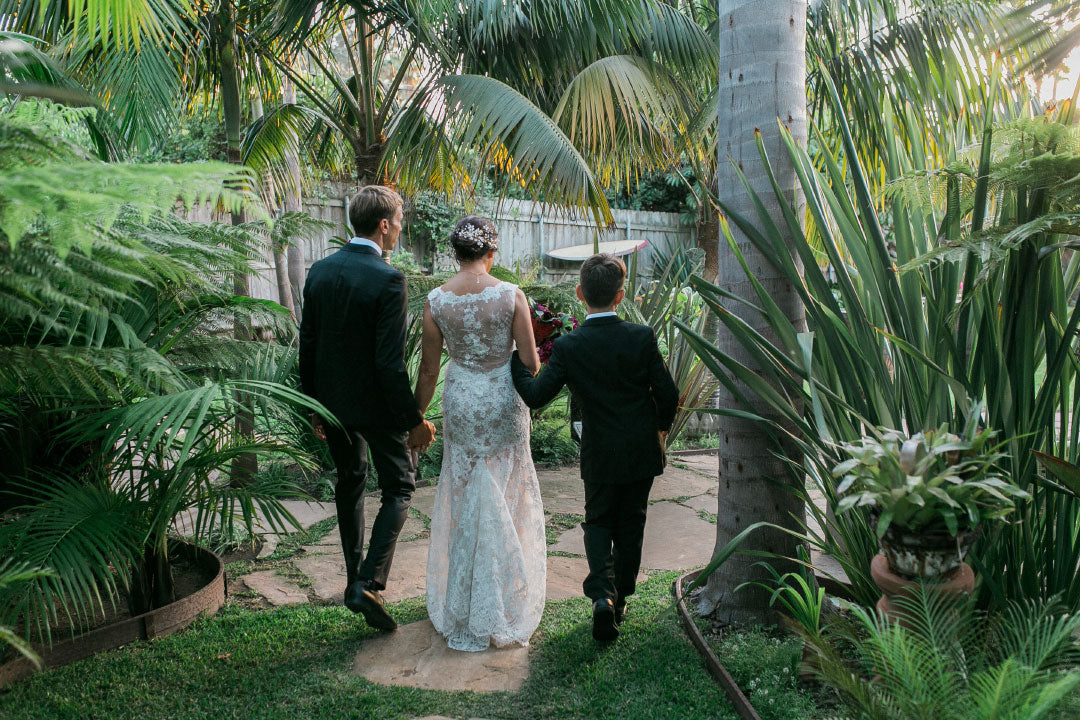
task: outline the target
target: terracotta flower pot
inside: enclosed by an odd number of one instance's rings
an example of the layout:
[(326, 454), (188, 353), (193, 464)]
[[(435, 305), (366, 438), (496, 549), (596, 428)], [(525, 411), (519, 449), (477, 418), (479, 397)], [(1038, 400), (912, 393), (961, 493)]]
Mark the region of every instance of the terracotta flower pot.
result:
[[(902, 621), (902, 616), (896, 602), (920, 584), (918, 580), (909, 579), (891, 571), (884, 554), (880, 553), (872, 559), (870, 568), (872, 579), (883, 594), (876, 604), (878, 611), (885, 615)], [(969, 594), (974, 590), (975, 576), (970, 566), (962, 562), (947, 576), (940, 576), (934, 587), (938, 592), (948, 595)]]
[(930, 580), (949, 575), (962, 565), (967, 552), (975, 538), (976, 533), (972, 531), (961, 532), (954, 536), (944, 532), (916, 532), (890, 525), (879, 540), (879, 544), (891, 571), (906, 578), (920, 578)]

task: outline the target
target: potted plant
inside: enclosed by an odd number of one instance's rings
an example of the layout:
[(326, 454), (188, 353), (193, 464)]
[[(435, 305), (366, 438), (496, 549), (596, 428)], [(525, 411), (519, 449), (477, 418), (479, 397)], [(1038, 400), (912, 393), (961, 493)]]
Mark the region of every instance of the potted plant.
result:
[(839, 479), (837, 513), (844, 513), (856, 507), (868, 507), (875, 519), (877, 536), (890, 571), (906, 578), (940, 578), (960, 567), (975, 530), (984, 520), (1000, 520), (1013, 510), (1015, 503), (1031, 496), (998, 473), (997, 464), (1004, 456), (992, 442), (995, 433), (990, 430), (977, 431), (972, 422), (962, 438), (947, 431), (946, 425), (908, 437), (896, 430), (880, 428), (879, 435), (841, 446), (851, 457), (833, 468), (833, 475)]

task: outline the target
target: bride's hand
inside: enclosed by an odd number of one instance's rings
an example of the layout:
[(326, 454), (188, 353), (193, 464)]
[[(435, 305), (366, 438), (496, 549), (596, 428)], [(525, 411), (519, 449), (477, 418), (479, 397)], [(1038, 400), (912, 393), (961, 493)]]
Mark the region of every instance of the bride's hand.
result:
[(436, 430), (435, 425), (426, 419), (410, 430), (406, 445), (411, 449), (419, 451), (426, 451), (434, 441)]

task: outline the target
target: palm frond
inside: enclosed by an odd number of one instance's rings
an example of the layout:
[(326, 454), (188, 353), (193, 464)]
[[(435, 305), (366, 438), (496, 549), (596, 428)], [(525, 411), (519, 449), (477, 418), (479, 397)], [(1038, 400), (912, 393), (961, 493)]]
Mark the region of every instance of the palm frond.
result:
[[(87, 92), (48, 54), (36, 48), (42, 41), (32, 35), (0, 30), (0, 93), (26, 97), (44, 98), (71, 106), (96, 106), (96, 100)], [(4, 17), (1, 0), (0, 1), (0, 17)]]
[(619, 55), (600, 59), (583, 70), (571, 81), (552, 116), (574, 146), (579, 148), (599, 175), (614, 174), (616, 187), (642, 170), (651, 170), (665, 163), (673, 154), (672, 138), (675, 124), (673, 96), (677, 95), (673, 80), (660, 65), (629, 55)]
[(0, 531), (0, 544), (7, 556), (32, 565), (51, 568), (55, 573), (21, 584), (0, 611), (6, 625), (21, 617), (27, 632), (44, 641), (51, 641), (51, 629), (62, 615), (70, 620), (72, 633), (90, 623), (104, 612), (106, 602), (115, 603), (119, 588), (117, 574), (131, 565), (141, 550), (132, 515), (133, 507), (104, 482), (82, 482), (60, 476), (26, 481), (16, 485), (16, 492), (29, 502), (20, 509), (20, 522), (5, 525)]
[[(554, 122), (531, 102), (509, 86), (490, 78), (470, 75), (444, 77), (438, 85), (445, 93), (444, 105), (436, 110), (436, 121), (458, 146), (476, 149), (482, 166), (493, 166), (500, 171), (505, 182), (515, 182), (544, 194), (545, 199), (564, 203), (591, 212), (598, 227), (610, 224), (612, 218), (607, 201), (585, 160)], [(414, 168), (410, 176), (419, 177), (421, 169), (439, 149), (438, 145), (423, 134), (418, 123), (410, 127), (398, 126), (393, 130), (402, 162)], [(419, 143), (411, 152), (404, 149), (407, 137)]]
[(268, 179), (259, 187), (264, 200), (270, 208), (284, 207), (286, 194), (300, 193), (304, 182), (303, 168), (309, 165), (298, 162), (302, 154), (300, 139), (323, 128), (333, 129), (335, 125), (333, 121), (317, 110), (296, 104), (282, 104), (250, 124), (241, 148), (242, 162), (258, 177)]
[[(16, 168), (0, 177), (0, 230), (6, 235), (8, 244), (13, 248), (39, 223), (46, 228), (53, 240), (52, 246), (62, 259), (74, 246), (89, 252), (95, 241), (95, 227), (108, 229), (126, 208), (133, 208), (144, 216), (171, 210), (180, 198), (187, 207), (199, 202), (211, 202), (236, 211), (251, 205), (249, 194), (242, 190), (231, 188), (222, 180), (249, 181), (248, 174), (228, 165), (212, 163), (170, 166), (167, 173), (152, 165), (106, 165), (88, 161), (59, 163), (48, 162)], [(88, 177), (97, 178), (93, 192), (83, 191)]]

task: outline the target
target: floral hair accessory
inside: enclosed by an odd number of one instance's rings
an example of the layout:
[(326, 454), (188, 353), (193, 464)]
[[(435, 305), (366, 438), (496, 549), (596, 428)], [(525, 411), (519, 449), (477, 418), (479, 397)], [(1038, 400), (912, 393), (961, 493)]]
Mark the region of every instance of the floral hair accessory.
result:
[(488, 229), (471, 223), (467, 223), (460, 228), (457, 233), (460, 238), (467, 241), (471, 241), (477, 248), (485, 248), (489, 250), (496, 250), (498, 247), (498, 241), (496, 236)]

